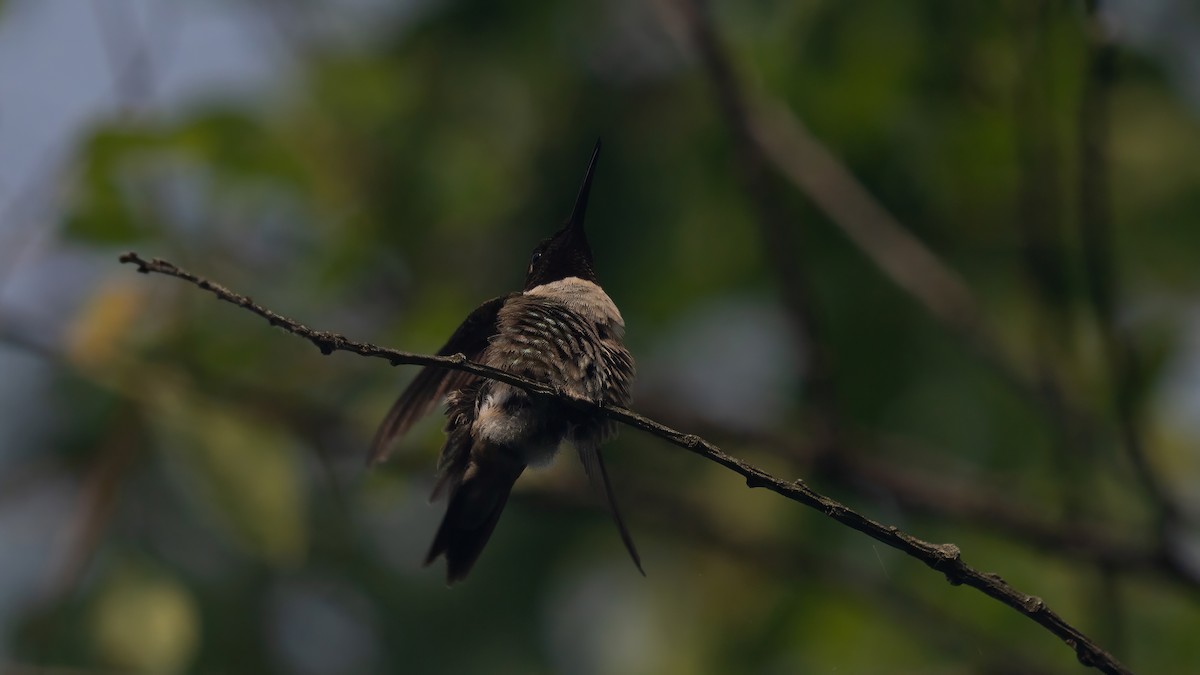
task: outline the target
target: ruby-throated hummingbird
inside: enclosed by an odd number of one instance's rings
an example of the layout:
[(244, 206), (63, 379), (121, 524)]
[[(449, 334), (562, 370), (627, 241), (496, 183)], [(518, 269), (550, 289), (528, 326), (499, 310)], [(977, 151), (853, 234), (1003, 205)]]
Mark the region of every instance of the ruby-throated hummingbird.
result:
[[(372, 464), (386, 459), (389, 444), (445, 398), (447, 406), (446, 442), (441, 452), (432, 501), (448, 493), (449, 505), (424, 564), (445, 556), (449, 584), (466, 577), (493, 532), (513, 486), (527, 466), (547, 464), (565, 440), (574, 446), (592, 483), (603, 491), (626, 548), (641, 572), (640, 558), (620, 515), (600, 452), (601, 444), (616, 434), (615, 423), (545, 396), (532, 396), (518, 387), (456, 371), (430, 366), (424, 368), (396, 401), (375, 436), (370, 457)], [(597, 141), (571, 214), (563, 227), (533, 250), (523, 291), (491, 299), (471, 312), (438, 353), (442, 355), (463, 354), (471, 360), (555, 386), (568, 395), (628, 407), (635, 363), (623, 344), (624, 322), (618, 309), (598, 283), (584, 226), (585, 211), (601, 143)]]

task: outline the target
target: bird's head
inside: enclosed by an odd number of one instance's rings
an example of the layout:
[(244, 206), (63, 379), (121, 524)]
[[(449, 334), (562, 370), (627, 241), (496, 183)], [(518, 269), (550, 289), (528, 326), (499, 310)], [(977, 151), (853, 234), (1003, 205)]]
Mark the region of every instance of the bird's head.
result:
[(573, 209), (564, 226), (552, 236), (538, 244), (532, 253), (525, 283), (525, 290), (570, 277), (574, 277), (593, 282), (597, 280), (593, 264), (593, 258), (584, 227), (584, 222), (590, 188), (601, 145), (597, 140)]

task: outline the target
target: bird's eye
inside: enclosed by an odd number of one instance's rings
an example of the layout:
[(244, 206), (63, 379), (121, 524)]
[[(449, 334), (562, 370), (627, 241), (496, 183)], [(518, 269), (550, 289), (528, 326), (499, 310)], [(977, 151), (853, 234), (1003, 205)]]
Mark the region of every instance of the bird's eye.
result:
[(530, 261), (531, 265), (537, 262), (542, 256), (542, 251), (538, 250), (535, 250), (532, 255)]

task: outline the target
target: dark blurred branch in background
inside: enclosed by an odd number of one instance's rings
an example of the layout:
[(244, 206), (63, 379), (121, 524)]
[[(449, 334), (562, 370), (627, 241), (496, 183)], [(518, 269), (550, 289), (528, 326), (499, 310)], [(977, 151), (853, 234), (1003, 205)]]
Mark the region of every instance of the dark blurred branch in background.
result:
[(742, 155), (769, 162), (800, 189), (893, 281), (942, 321), (972, 335), (978, 333), (981, 314), (966, 284), (878, 203), (846, 167), (781, 104), (752, 93), (748, 97), (719, 41), (704, 0), (681, 0), (677, 3), (689, 38), (701, 56), (708, 76), (712, 79), (722, 109)]
[(1079, 190), (1080, 224), (1087, 286), (1104, 348), (1121, 442), (1132, 465), (1135, 476), (1156, 510), (1159, 531), (1165, 546), (1182, 514), (1178, 506), (1152, 465), (1147, 453), (1140, 407), (1141, 394), (1144, 390), (1137, 352), (1131, 337), (1116, 317), (1120, 291), (1117, 267), (1112, 250), (1112, 217), (1110, 203), (1109, 163), (1110, 95), (1116, 77), (1117, 51), (1100, 0), (1088, 0), (1088, 48), (1079, 123), (1080, 174)]
[[(1052, 405), (1037, 408), (1054, 424), (1077, 424), (1095, 426), (1084, 408), (1067, 396), (1067, 388), (1058, 379), (1041, 380), (1005, 346), (989, 323), (965, 280), (918, 239), (870, 194), (853, 174), (787, 107), (760, 94), (744, 95), (727, 58), (722, 51), (703, 0), (678, 0), (681, 17), (705, 61), (705, 66), (718, 91), (722, 110), (746, 125), (746, 133), (735, 133), (734, 142), (754, 144), (740, 153), (769, 159), (778, 171), (794, 183), (875, 264), (886, 277), (961, 339), (989, 365), (1026, 395)], [(1056, 413), (1054, 401), (1063, 402), (1061, 415)], [(667, 26), (677, 34), (679, 26)], [(668, 22), (680, 18), (667, 15)]]
[(1024, 5), (1015, 29), (1021, 38), (1014, 110), (1015, 148), (1019, 169), (1014, 228), (1019, 233), (1025, 280), (1031, 297), (1031, 336), (1033, 377), (1044, 393), (1044, 404), (1051, 418), (1062, 420), (1050, 430), (1054, 435), (1053, 458), (1067, 518), (1083, 517), (1098, 505), (1085, 496), (1093, 488), (1097, 456), (1094, 435), (1070, 409), (1057, 382), (1071, 381), (1068, 375), (1076, 370), (1076, 341), (1071, 304), (1071, 259), (1066, 249), (1064, 153), (1060, 117), (1055, 115), (1057, 82), (1054, 71), (1046, 66), (1055, 55), (1053, 33), (1066, 7), (1056, 2), (1035, 2)]
[[(1180, 524), (1189, 520), (1154, 466), (1148, 452), (1142, 407), (1145, 387), (1134, 339), (1116, 317), (1120, 293), (1119, 274), (1113, 251), (1113, 229), (1110, 188), (1111, 92), (1117, 77), (1118, 48), (1114, 41), (1110, 19), (1103, 10), (1101, 0), (1085, 0), (1088, 21), (1085, 26), (1086, 48), (1083, 77), (1083, 89), (1078, 116), (1079, 184), (1079, 222), (1086, 286), (1103, 346), (1121, 445), (1133, 469), (1135, 478), (1155, 511), (1157, 557), (1167, 569), (1192, 574), (1176, 543), (1180, 533)], [(1104, 568), (1101, 574), (1113, 602), (1120, 602), (1119, 585), (1110, 568)], [(1113, 616), (1112, 634), (1121, 635), (1122, 617)]]
[[(822, 461), (820, 450), (802, 439), (775, 434), (755, 434), (731, 430), (703, 419), (686, 419), (684, 424), (724, 443), (758, 450), (789, 460), (799, 469), (822, 463), (828, 480), (842, 484), (879, 503), (899, 505), (904, 511), (953, 522), (973, 524), (1034, 548), (1040, 553), (1074, 559), (1123, 572), (1135, 573), (1172, 581), (1200, 596), (1200, 575), (1160, 548), (1154, 533), (1120, 532), (1109, 522), (1074, 520), (1062, 521), (1049, 516), (1044, 509), (1031, 508), (1028, 500), (1005, 492), (983, 481), (919, 469), (911, 463), (903, 464), (884, 458), (892, 453), (874, 451), (874, 446), (905, 445), (905, 455), (914, 455), (909, 441), (851, 436), (837, 450), (837, 461)], [(678, 419), (680, 413), (652, 410), (656, 418), (669, 415)]]
[(124, 410), (117, 411), (108, 435), (95, 450), (95, 458), (89, 471), (70, 532), (64, 566), (59, 570), (49, 594), (49, 602), (56, 604), (69, 596), (79, 584), (102, 541), (115, 512), (118, 495), (141, 445), (140, 430), (136, 409), (128, 405)]
[(141, 30), (127, 3), (123, 0), (99, 0), (91, 4), (101, 43), (111, 76), (114, 93), (124, 114), (135, 114), (153, 95), (156, 81), (155, 70), (156, 60), (147, 39), (149, 32)]
[(518, 386), (532, 394), (552, 397), (565, 404), (597, 414), (648, 433), (720, 465), (742, 476), (749, 488), (763, 488), (816, 510), (839, 523), (865, 534), (918, 560), (944, 575), (952, 585), (967, 585), (1011, 607), (1045, 628), (1073, 649), (1080, 662), (1108, 673), (1130, 673), (1114, 657), (1053, 611), (1040, 598), (1017, 591), (995, 574), (981, 572), (963, 561), (960, 550), (952, 544), (936, 545), (870, 519), (840, 503), (809, 488), (802, 480), (784, 481), (724, 452), (720, 448), (697, 436), (683, 433), (625, 409), (574, 398), (560, 392), (553, 387), (471, 362), (461, 354), (445, 357), (409, 353), (355, 341), (335, 333), (314, 330), (257, 304), (248, 298), (179, 268), (168, 261), (155, 259), (147, 261), (133, 252), (121, 255), (121, 263), (135, 264), (141, 273), (157, 273), (182, 279), (212, 293), (219, 299), (247, 310), (266, 320), (272, 325), (311, 342), (325, 355), (340, 351), (386, 360), (394, 365), (431, 365), (465, 372)]
[(757, 217), (769, 261), (779, 281), (786, 307), (800, 337), (805, 351), (806, 380), (815, 412), (808, 421), (823, 447), (832, 449), (837, 443), (840, 416), (837, 409), (833, 355), (822, 337), (814, 299), (806, 273), (800, 229), (793, 218), (787, 216), (763, 148), (754, 142), (750, 111), (746, 105), (739, 82), (711, 24), (702, 18), (703, 8), (693, 2), (683, 5), (688, 30), (709, 75), (718, 106), (732, 137), (739, 175)]
[(961, 277), (899, 223), (866, 189), (843, 163), (823, 144), (781, 103), (763, 98), (755, 107), (753, 139), (767, 154), (777, 169), (805, 193), (890, 280), (916, 300), (933, 316), (971, 338), (974, 346), (986, 355), (1000, 351), (982, 327), (982, 314), (968, 287)]
[[(726, 55), (722, 51), (704, 0), (677, 0), (678, 16), (666, 19), (683, 22), (717, 91), (721, 108), (733, 122), (734, 142), (755, 144), (741, 153), (766, 158), (808, 196), (893, 283), (960, 338), (1007, 380), (1041, 406), (1034, 406), (1057, 431), (1060, 441), (1074, 446), (1080, 454), (1091, 454), (1086, 445), (1095, 442), (1095, 432), (1109, 426), (1082, 403), (1053, 369), (1031, 369), (1006, 346), (986, 320), (967, 283), (880, 204), (844, 164), (783, 105), (767, 97), (744, 92)], [(1137, 405), (1140, 386), (1136, 357), (1130, 340), (1115, 322), (1113, 308), (1115, 294), (1106, 183), (1107, 95), (1115, 65), (1115, 47), (1095, 17), (1096, 2), (1088, 2), (1094, 25), (1081, 123), (1083, 153), (1081, 173), (1085, 251), (1089, 280), (1113, 370), (1121, 436), (1140, 483), (1160, 512), (1158, 563), (1193, 582), (1195, 577), (1178, 557), (1170, 524), (1179, 517), (1179, 510), (1153, 471), (1146, 456)]]
[[(1044, 404), (1051, 417), (1062, 421), (1051, 426), (1053, 470), (1066, 521), (1079, 524), (1097, 518), (1107, 505), (1094, 498), (1105, 463), (1097, 450), (1102, 434), (1070, 413), (1057, 382), (1079, 382), (1081, 370), (1073, 305), (1076, 299), (1073, 257), (1067, 249), (1066, 224), (1068, 219), (1064, 139), (1059, 74), (1049, 66), (1057, 55), (1056, 30), (1069, 23), (1076, 28), (1075, 8), (1060, 2), (1043, 1), (1022, 4), (1014, 29), (1019, 41), (1013, 127), (1018, 171), (1014, 230), (1019, 233), (1024, 275), (1030, 299), (1031, 341), (1030, 363), (1045, 394)], [(1078, 591), (1081, 601), (1090, 605), (1106, 630), (1105, 643), (1116, 646), (1123, 642), (1113, 571), (1124, 562), (1102, 557), (1095, 559), (1097, 580)], [(1158, 557), (1153, 540), (1147, 558), (1154, 560)]]
[[(914, 593), (886, 579), (886, 567), (882, 574), (817, 555), (800, 546), (790, 546), (748, 534), (745, 530), (724, 522), (704, 503), (664, 492), (651, 484), (626, 484), (622, 488), (631, 503), (643, 508), (634, 509), (634, 520), (653, 528), (665, 537), (685, 541), (698, 553), (713, 551), (739, 563), (761, 569), (774, 576), (785, 579), (799, 574), (817, 578), (853, 593), (863, 601), (875, 605), (882, 597), (886, 609), (900, 622), (913, 627), (922, 639), (947, 652), (978, 656), (980, 647), (993, 655), (980, 666), (980, 672), (996, 675), (1028, 675), (1053, 672), (1013, 651), (1013, 646), (998, 642), (986, 632), (978, 630)], [(582, 510), (601, 515), (603, 507), (583, 485), (568, 480), (536, 484), (514, 495), (517, 500), (558, 510), (565, 508)]]
[[(42, 333), (29, 327), (29, 322), (23, 317), (14, 316), (12, 312), (2, 312), (0, 316), (0, 344), (50, 361), (56, 360), (61, 356), (58, 350), (47, 341)], [(0, 280), (0, 289), (3, 285), (3, 280)]]

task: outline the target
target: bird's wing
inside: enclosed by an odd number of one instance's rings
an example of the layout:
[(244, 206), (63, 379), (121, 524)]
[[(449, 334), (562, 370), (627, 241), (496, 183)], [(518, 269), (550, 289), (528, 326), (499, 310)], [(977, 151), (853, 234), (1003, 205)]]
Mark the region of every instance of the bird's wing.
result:
[(607, 471), (598, 445), (580, 444), (576, 448), (589, 479), (593, 486), (604, 493), (609, 509), (618, 528), (621, 539), (640, 573), (645, 576), (637, 549), (620, 513)]
[[(438, 405), (449, 392), (465, 386), (474, 376), (466, 373), (433, 366), (426, 366), (400, 395), (381, 424), (371, 445), (368, 462), (373, 465), (386, 460), (391, 442), (405, 433), (420, 419)], [(437, 354), (445, 356), (461, 353), (471, 360), (477, 360), (497, 331), (497, 314), (506, 301), (516, 294), (511, 294), (490, 299), (471, 312)]]

